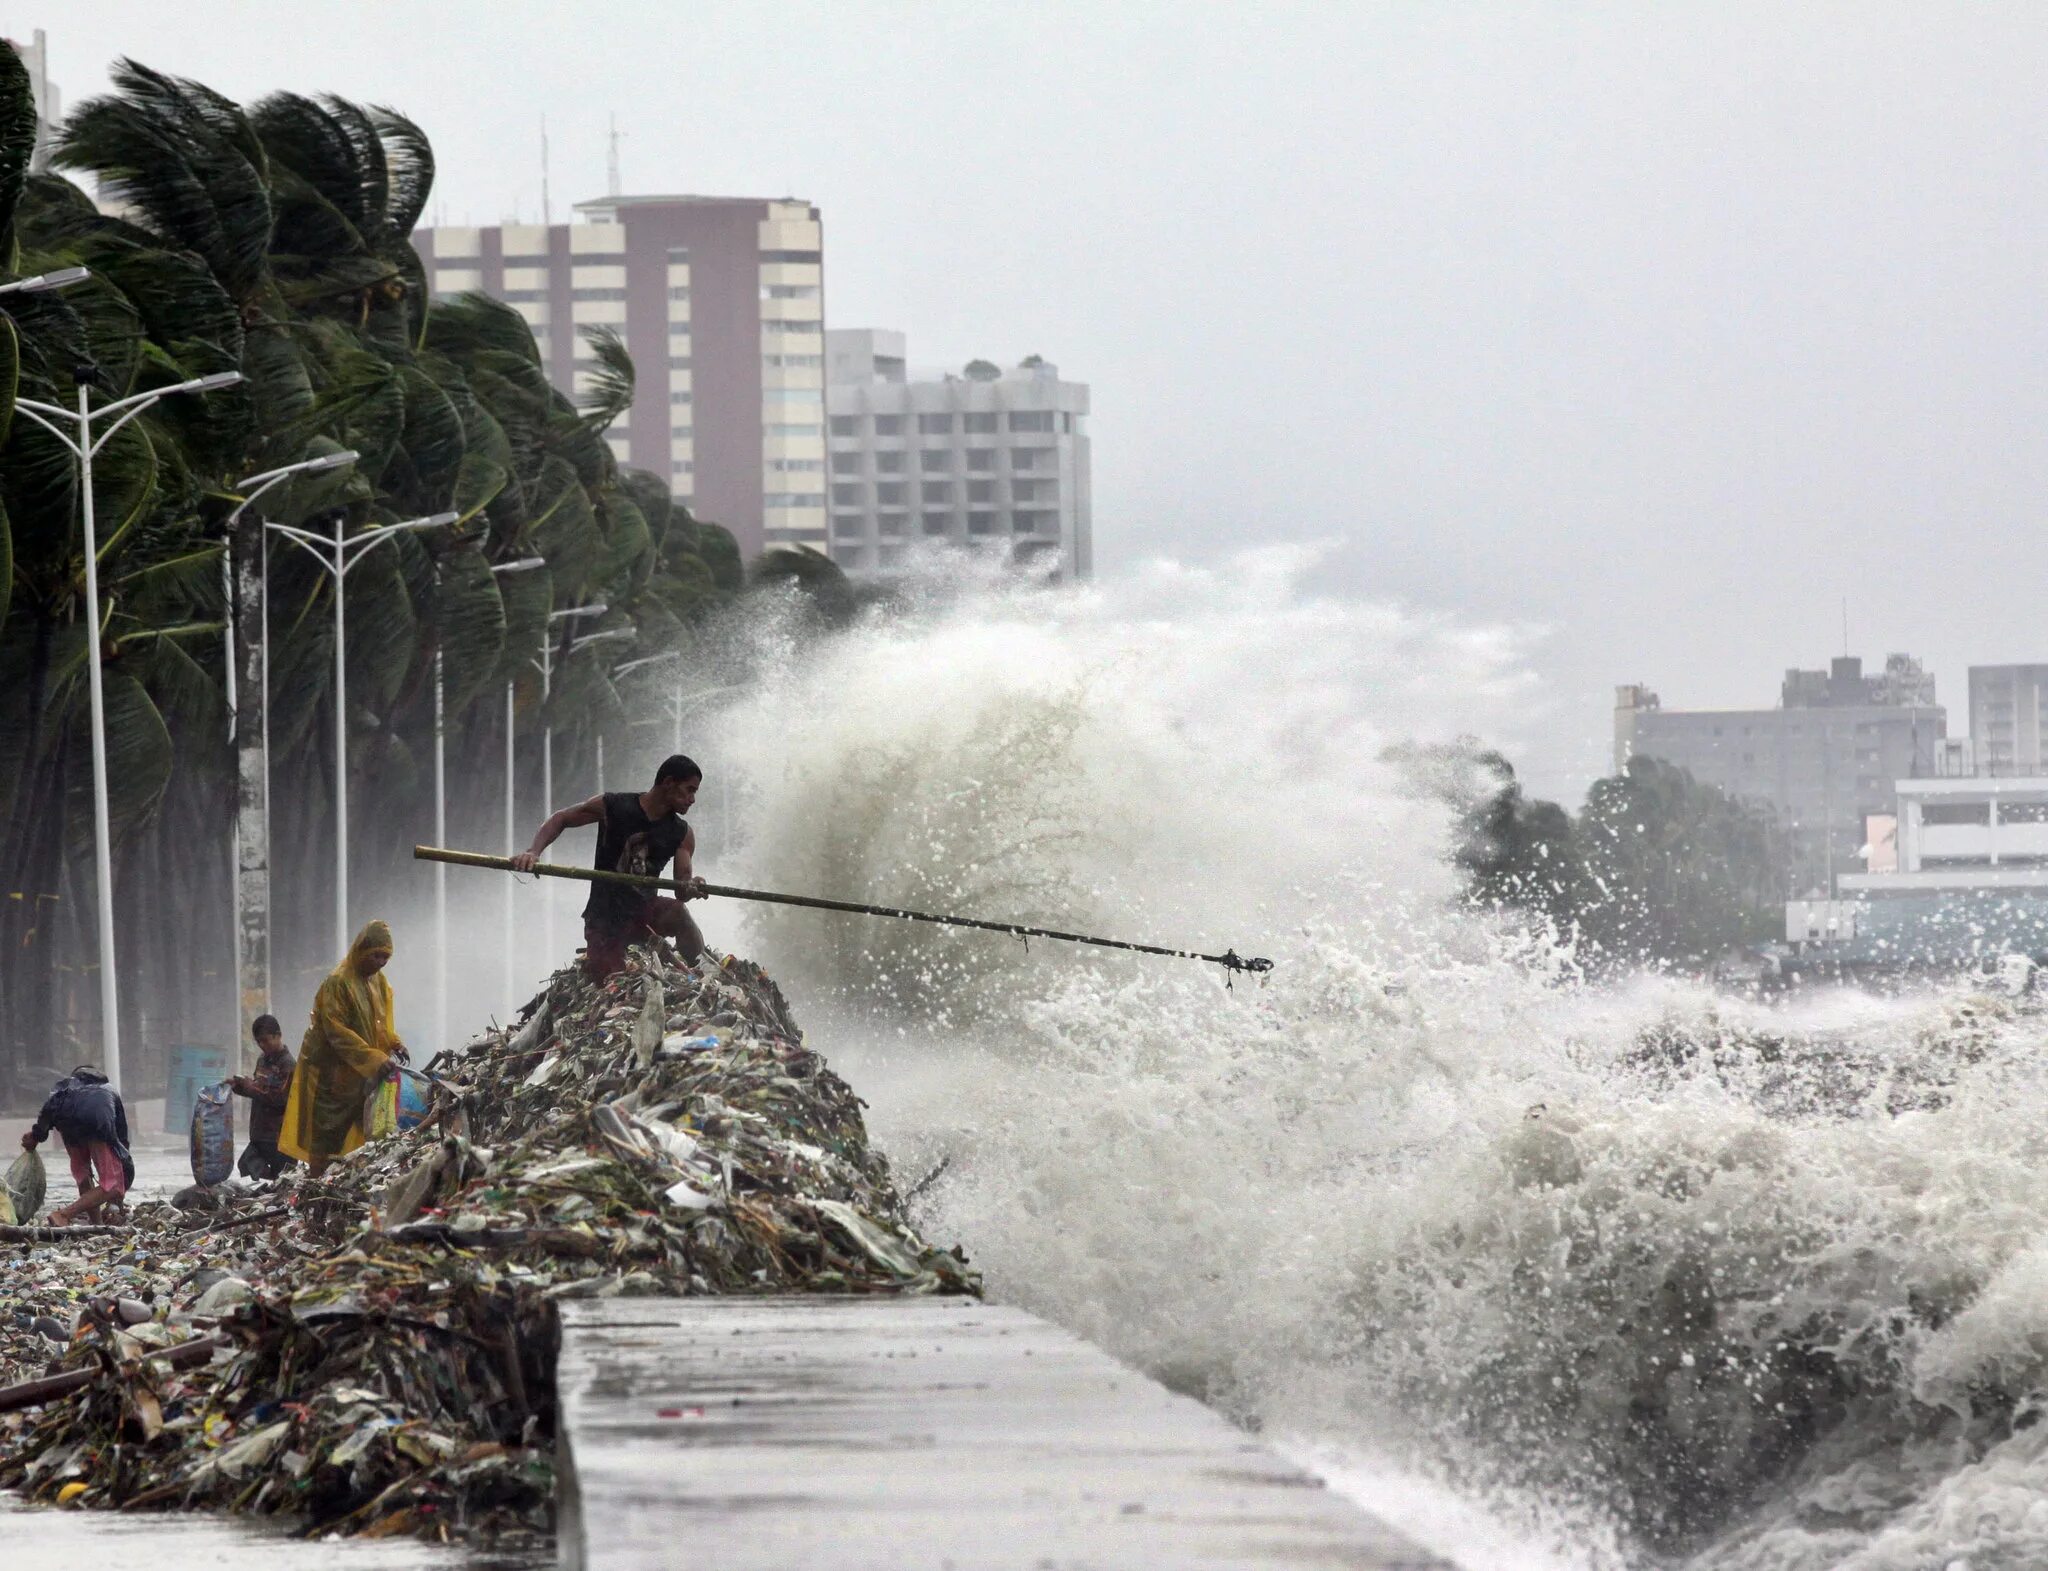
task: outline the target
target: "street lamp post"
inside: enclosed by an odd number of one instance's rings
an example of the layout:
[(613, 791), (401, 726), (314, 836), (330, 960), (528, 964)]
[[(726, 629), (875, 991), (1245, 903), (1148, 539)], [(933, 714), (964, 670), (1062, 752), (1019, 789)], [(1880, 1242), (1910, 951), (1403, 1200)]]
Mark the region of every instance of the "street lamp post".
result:
[[(435, 655), (434, 767), (434, 844), (446, 846), (445, 703), (443, 652), (437, 647)], [(435, 864), (436, 887), (437, 979), (437, 1049), (448, 1048), (449, 1002), (448, 967), (449, 940), (445, 865)], [(532, 556), (489, 566), (493, 575), (515, 574), (546, 567), (545, 558)]]
[[(331, 542), (309, 531), (268, 522), (265, 529), (283, 535), (302, 547), (332, 580), (335, 594), (336, 826), (336, 953), (345, 953), (349, 942), (348, 913), (349, 831), (347, 782), (345, 578), (372, 549), (401, 533), (458, 522), (461, 514), (451, 511), (368, 529), (352, 537), (344, 536), (345, 519), (338, 513)], [(331, 560), (322, 550), (331, 547)]]
[[(240, 372), (223, 372), (140, 393), (93, 408), (86, 384), (78, 385), (76, 410), (29, 399), (17, 399), (14, 408), (45, 428), (72, 453), (79, 466), (84, 567), (88, 617), (88, 680), (92, 730), (92, 761), (104, 1071), (117, 1090), (121, 1081), (119, 1028), (103, 680), (101, 670), (101, 626), (97, 566), (98, 547), (93, 492), (93, 458), (121, 428), (163, 398), (179, 393), (216, 391), (242, 382)], [(83, 268), (21, 281), (23, 285), (52, 289), (86, 276)], [(95, 437), (94, 421), (110, 416), (115, 418)]]
[[(260, 513), (243, 518), (268, 491), (297, 476), (334, 470), (356, 462), (357, 453), (344, 450), (272, 469), (242, 479), (235, 487), (242, 498), (226, 520), (229, 549), (222, 562), (229, 614), (224, 635), (224, 662), (229, 741), (237, 757), (237, 794), (234, 823), (233, 880), (236, 1001), (234, 1012), (244, 1053), (249, 1048), (248, 1026), (256, 1016), (269, 1012), (271, 970), (268, 773), (267, 660), (267, 587), (263, 546), (266, 537)], [(244, 715), (239, 695), (245, 691), (259, 696)], [(252, 634), (245, 622), (256, 617), (259, 631)]]

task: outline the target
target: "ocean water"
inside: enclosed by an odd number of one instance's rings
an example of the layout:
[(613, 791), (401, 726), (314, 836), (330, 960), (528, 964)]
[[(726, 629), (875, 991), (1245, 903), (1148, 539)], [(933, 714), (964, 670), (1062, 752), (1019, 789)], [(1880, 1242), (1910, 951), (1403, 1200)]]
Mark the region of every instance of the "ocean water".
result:
[(1835, 992), (1767, 1008), (1669, 979), (1589, 986), (1568, 949), (1457, 908), (1439, 746), (1464, 733), (1508, 740), (1538, 694), (1516, 635), (1315, 596), (1313, 556), (1283, 550), (1202, 572), (1160, 565), (1119, 584), (1060, 594), (959, 586), (798, 661), (767, 656), (767, 681), (705, 722), (696, 745), (729, 774), (741, 842), (714, 878), (1271, 956), (1271, 978), (1227, 983), (1218, 968), (807, 912), (706, 910), (712, 941), (758, 954), (783, 978), (815, 1038), (869, 1100), (875, 1130), (895, 1158), (934, 1237), (964, 1240), (997, 1296), (1039, 1311), (1265, 1432), (1381, 1513), (1474, 1568), (2015, 1568), (2048, 1565), (2048, 1235), (2048, 1085), (2042, 1016), (1956, 988), (1887, 999)]

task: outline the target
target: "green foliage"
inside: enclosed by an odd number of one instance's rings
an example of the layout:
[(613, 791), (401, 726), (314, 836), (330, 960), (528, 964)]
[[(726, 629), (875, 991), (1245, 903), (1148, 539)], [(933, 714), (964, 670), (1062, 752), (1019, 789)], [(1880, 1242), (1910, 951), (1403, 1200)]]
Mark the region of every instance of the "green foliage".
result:
[(1782, 904), (1794, 874), (1791, 842), (1767, 809), (1741, 801), (1658, 759), (1633, 757), (1621, 773), (1595, 782), (1576, 821), (1557, 804), (1526, 799), (1510, 765), (1499, 754), (1472, 753), (1483, 784), (1462, 815), (1456, 859), (1468, 876), (1470, 898), (1486, 906), (1517, 909), (1540, 916), (1559, 934), (1580, 944), (1589, 962), (1606, 967), (1704, 966), (1730, 950), (1769, 938), (1782, 921)]
[[(697, 622), (743, 587), (732, 536), (673, 505), (660, 478), (620, 472), (601, 433), (631, 407), (635, 372), (616, 334), (598, 334), (599, 385), (584, 409), (549, 385), (529, 328), (509, 306), (480, 296), (433, 302), (411, 236), (433, 188), (434, 154), (422, 130), (401, 114), (328, 96), (276, 93), (247, 110), (198, 83), (121, 61), (110, 92), (75, 109), (55, 157), (117, 199), (124, 217), (109, 216), (67, 179), (26, 174), (34, 129), (20, 60), (0, 49), (0, 269), (24, 272), (82, 263), (91, 279), (64, 292), (0, 297), (0, 801), (0, 885), (57, 901), (70, 874), (51, 847), (90, 844), (87, 660), (105, 672), (113, 823), (123, 869), (177, 870), (191, 887), (148, 889), (144, 903), (226, 908), (224, 836), (235, 798), (235, 761), (227, 742), (223, 538), (242, 477), (348, 447), (360, 455), (350, 468), (302, 477), (264, 493), (261, 516), (327, 538), (448, 510), (462, 515), (454, 528), (399, 536), (363, 558), (347, 579), (349, 767), (360, 863), (400, 866), (430, 793), (437, 655), (455, 778), (498, 791), (507, 684), (515, 686), (520, 727), (536, 716), (530, 667), (554, 605), (602, 598), (635, 639), (602, 646), (610, 657), (685, 644)], [(334, 585), (301, 544), (270, 536), (266, 593), (274, 883), (323, 865), (334, 842)], [(84, 373), (94, 403), (229, 368), (245, 377), (240, 389), (163, 400), (106, 442), (95, 472), (101, 627), (87, 630), (77, 466), (59, 442), (17, 410), (16, 394), (73, 409)], [(36, 900), (0, 904), (0, 998), (28, 998), (16, 967), (52, 963), (27, 945)], [(560, 674), (586, 700), (582, 728), (621, 715), (595, 653)], [(48, 997), (0, 1025), (17, 1047), (49, 1029)], [(90, 943), (75, 925), (67, 964), (85, 976)], [(491, 565), (534, 555), (545, 569), (497, 576)], [(304, 964), (331, 962), (323, 935)]]

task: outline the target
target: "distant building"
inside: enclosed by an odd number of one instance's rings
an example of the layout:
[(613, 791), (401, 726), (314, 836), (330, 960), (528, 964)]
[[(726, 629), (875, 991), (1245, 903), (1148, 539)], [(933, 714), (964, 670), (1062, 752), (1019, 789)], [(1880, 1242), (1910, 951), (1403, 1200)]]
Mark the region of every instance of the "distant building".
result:
[(1770, 806), (1805, 851), (1816, 859), (1846, 864), (1865, 846), (1866, 818), (1892, 812), (1897, 781), (1932, 775), (1946, 734), (1946, 713), (1935, 701), (1933, 679), (1909, 656), (1891, 655), (1882, 673), (1866, 677), (1859, 659), (1843, 656), (1824, 671), (1788, 670), (1777, 709), (1678, 712), (1663, 708), (1657, 694), (1639, 684), (1617, 688), (1614, 762), (1618, 771), (1635, 753), (1661, 759), (1730, 794)]
[(579, 204), (577, 224), (425, 229), (414, 235), (437, 296), (479, 290), (512, 304), (532, 328), (551, 381), (576, 397), (590, 388), (596, 362), (579, 329), (607, 324), (619, 330), (636, 369), (637, 393), (633, 409), (609, 435), (619, 461), (661, 475), (698, 516), (730, 527), (749, 557), (768, 544), (827, 545), (822, 227), (818, 209), (802, 201), (688, 196), (613, 196)]
[(2019, 664), (1969, 667), (1969, 729), (1977, 771), (1994, 776), (2030, 776), (2048, 773), (2048, 664)]
[(35, 29), (30, 43), (24, 44), (17, 40), (6, 40), (22, 60), (28, 71), (37, 124), (30, 166), (31, 173), (47, 172), (52, 147), (63, 118), (61, 94), (48, 75), (48, 56), (47, 35), (43, 29)]
[(980, 360), (955, 373), (911, 377), (902, 334), (883, 329), (828, 332), (832, 554), (853, 575), (885, 574), (904, 565), (913, 542), (937, 542), (1002, 551), (1017, 561), (1056, 556), (1059, 576), (1076, 579), (1092, 575), (1092, 510), (1088, 386), (1061, 379), (1055, 366), (1035, 356), (1008, 370)]

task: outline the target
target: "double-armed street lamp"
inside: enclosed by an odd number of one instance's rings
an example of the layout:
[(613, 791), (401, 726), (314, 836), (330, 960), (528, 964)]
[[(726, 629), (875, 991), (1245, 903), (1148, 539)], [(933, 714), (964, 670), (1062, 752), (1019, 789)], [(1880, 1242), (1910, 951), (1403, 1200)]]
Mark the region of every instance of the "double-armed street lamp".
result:
[[(236, 482), (237, 504), (227, 519), (228, 552), (223, 559), (223, 576), (229, 610), (224, 637), (224, 661), (229, 740), (236, 753), (237, 782), (233, 858), (236, 1014), (246, 1046), (249, 1022), (270, 1009), (271, 965), (268, 689), (267, 523), (256, 513), (244, 526), (244, 516), (267, 492), (298, 476), (339, 470), (358, 460), (355, 451), (338, 451), (263, 471)], [(239, 697), (244, 691), (258, 695), (245, 714)]]
[(448, 511), (345, 535), (345, 520), (337, 513), (332, 540), (292, 526), (269, 523), (264, 527), (285, 537), (305, 550), (333, 582), (335, 603), (336, 839), (336, 953), (345, 953), (349, 944), (348, 911), (349, 852), (345, 588), (346, 576), (371, 550), (402, 533), (459, 522), (460, 512)]
[[(243, 380), (240, 372), (225, 372), (194, 378), (94, 406), (85, 380), (78, 382), (76, 409), (18, 397), (14, 407), (46, 430), (72, 454), (78, 465), (88, 632), (87, 671), (90, 704), (103, 1070), (117, 1090), (122, 1082), (115, 938), (104, 687), (101, 669), (101, 623), (93, 485), (93, 459), (122, 427), (166, 397), (184, 393), (206, 393), (237, 385)], [(78, 282), (89, 276), (85, 268), (70, 268), (1, 286), (0, 293), (36, 293)], [(95, 425), (112, 419), (96, 432)]]

